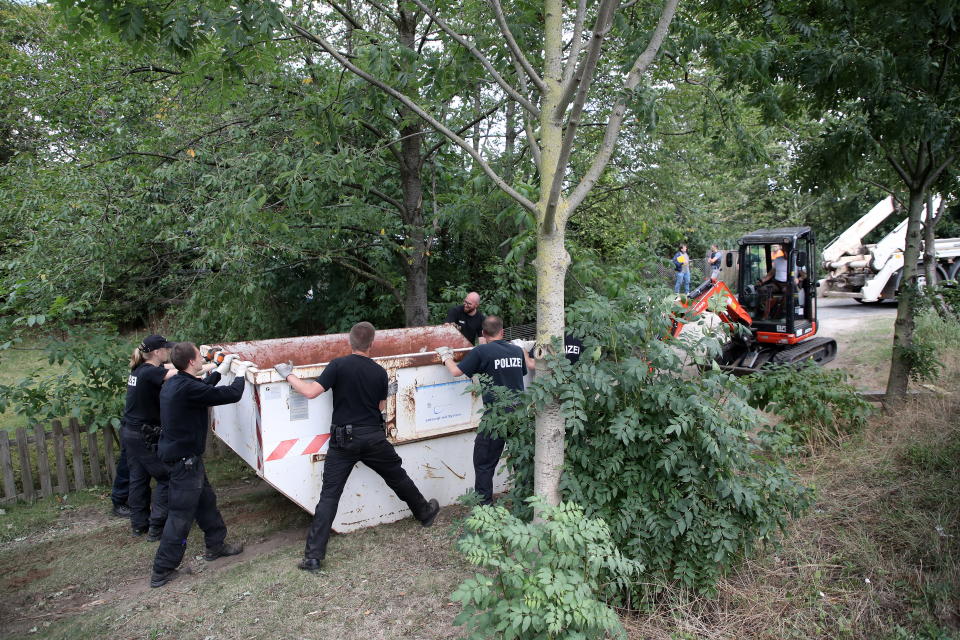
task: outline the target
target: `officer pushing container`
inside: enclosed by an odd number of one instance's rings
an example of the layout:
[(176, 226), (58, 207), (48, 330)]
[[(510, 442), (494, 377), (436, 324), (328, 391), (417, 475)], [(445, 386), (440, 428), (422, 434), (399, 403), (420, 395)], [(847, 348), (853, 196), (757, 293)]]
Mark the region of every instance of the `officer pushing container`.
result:
[(439, 510), (438, 500), (427, 501), (403, 468), (401, 459), (386, 436), (383, 414), (388, 393), (388, 377), (386, 371), (368, 356), (375, 337), (375, 328), (370, 322), (360, 322), (351, 329), (349, 338), (352, 354), (332, 360), (315, 381), (304, 381), (292, 373), (292, 364), (282, 363), (274, 365), (275, 370), (291, 385), (292, 389), (308, 398), (315, 398), (329, 389), (333, 389), (333, 409), (330, 442), (324, 465), (321, 493), (307, 538), (303, 560), (297, 565), (301, 569), (312, 572), (321, 570), (333, 522), (346, 481), (357, 462), (362, 462), (378, 474), (407, 506), (424, 527), (431, 526)]
[[(168, 489), (168, 474), (166, 466), (157, 458), (156, 449), (160, 433), (160, 393), (164, 382), (176, 374), (176, 370), (163, 366), (169, 361), (170, 351), (175, 344), (158, 335), (150, 335), (133, 352), (130, 363), (131, 371), (128, 377), (127, 391), (120, 435), (122, 446), (126, 454), (129, 471), (129, 491), (127, 503), (131, 511), (132, 535), (140, 536), (147, 532), (149, 541), (158, 541), (167, 517)], [(156, 489), (151, 503), (150, 478), (157, 480)]]
[(204, 533), (206, 548), (205, 559), (211, 561), (223, 556), (235, 555), (243, 551), (243, 546), (226, 543), (227, 530), (216, 504), (216, 496), (206, 476), (202, 457), (206, 446), (209, 407), (239, 402), (244, 390), (246, 365), (240, 367), (232, 384), (219, 387), (215, 386), (228, 371), (235, 354), (226, 356), (220, 366), (202, 380), (195, 377), (202, 372), (203, 359), (195, 344), (181, 341), (172, 349), (171, 360), (178, 373), (165, 383), (160, 394), (160, 413), (162, 429), (159, 441), (158, 456), (167, 466), (169, 474), (169, 512), (154, 563), (150, 587), (161, 587), (178, 576), (177, 569), (183, 558), (190, 529), (195, 521)]
[[(473, 348), (458, 365), (454, 362), (452, 349), (443, 346), (436, 351), (440, 359), (453, 376), (484, 374), (489, 376), (493, 385), (517, 391), (523, 391), (523, 377), (534, 364), (522, 348), (503, 340), (503, 323), (499, 317), (490, 315), (483, 320), (482, 330), (486, 343)], [(493, 499), (493, 477), (505, 444), (504, 439), (486, 434), (478, 431), (474, 444), (473, 461), (475, 472), (475, 490), (482, 496), (482, 504), (491, 504)], [(484, 404), (489, 406), (494, 400), (494, 391), (488, 387), (483, 394)]]

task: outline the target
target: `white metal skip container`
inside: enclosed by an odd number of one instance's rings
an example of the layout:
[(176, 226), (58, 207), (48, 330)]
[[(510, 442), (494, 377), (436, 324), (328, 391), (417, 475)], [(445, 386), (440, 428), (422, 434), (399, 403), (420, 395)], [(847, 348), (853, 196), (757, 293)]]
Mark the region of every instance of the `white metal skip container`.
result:
[[(330, 432), (333, 393), (327, 392), (311, 400), (296, 392), (272, 367), (275, 363), (293, 361), (295, 374), (302, 379), (315, 379), (332, 359), (351, 353), (347, 334), (327, 335), (217, 344), (225, 352), (239, 355), (232, 366), (235, 370), (240, 359), (254, 363), (248, 371), (245, 391), (240, 402), (212, 408), (210, 425), (215, 434), (248, 463), (263, 479), (312, 515), (318, 500)], [(390, 384), (386, 413), (388, 436), (403, 461), (403, 467), (427, 499), (436, 498), (441, 506), (450, 505), (474, 487), (474, 473), (472, 461), (473, 442), (482, 410), (482, 399), (465, 391), (472, 381), (466, 377), (453, 378), (433, 351), (440, 346), (451, 346), (458, 361), (472, 347), (453, 325), (377, 331), (370, 357), (387, 371)], [(347, 481), (332, 529), (342, 533), (377, 524), (396, 521), (412, 514), (373, 470), (358, 462)], [(494, 479), (494, 492), (504, 491), (506, 475), (502, 464)], [(233, 370), (220, 383), (228, 384), (234, 379)]]

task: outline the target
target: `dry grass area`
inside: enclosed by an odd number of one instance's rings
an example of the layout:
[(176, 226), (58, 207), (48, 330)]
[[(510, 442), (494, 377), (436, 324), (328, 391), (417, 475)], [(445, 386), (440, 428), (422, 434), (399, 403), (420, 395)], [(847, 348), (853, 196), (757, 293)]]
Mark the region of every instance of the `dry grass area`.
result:
[[(807, 515), (794, 522), (780, 548), (767, 550), (739, 566), (719, 584), (716, 598), (676, 594), (675, 603), (623, 618), (631, 639), (732, 639), (835, 638), (908, 640), (960, 638), (960, 384), (954, 384), (950, 395), (917, 399), (893, 414), (876, 417), (868, 432), (802, 460), (798, 469), (806, 484), (817, 488), (817, 502)], [(945, 377), (956, 380), (960, 369), (954, 365)]]

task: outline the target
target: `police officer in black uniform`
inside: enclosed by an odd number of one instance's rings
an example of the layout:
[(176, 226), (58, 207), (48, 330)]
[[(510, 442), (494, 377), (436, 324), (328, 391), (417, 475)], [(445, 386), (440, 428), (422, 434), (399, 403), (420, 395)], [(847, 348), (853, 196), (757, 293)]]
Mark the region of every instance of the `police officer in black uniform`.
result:
[(321, 493), (307, 538), (303, 560), (297, 565), (301, 569), (312, 572), (321, 570), (332, 525), (345, 484), (355, 464), (362, 462), (382, 477), (385, 482), (408, 507), (425, 528), (431, 526), (439, 510), (437, 499), (427, 501), (402, 467), (402, 461), (387, 438), (382, 412), (385, 408), (388, 391), (388, 377), (386, 371), (368, 356), (376, 334), (374, 326), (368, 322), (360, 322), (352, 327), (349, 336), (352, 354), (332, 360), (315, 381), (304, 381), (292, 373), (292, 364), (282, 363), (274, 366), (277, 372), (286, 379), (293, 389), (308, 398), (314, 398), (333, 388), (333, 410), (330, 442), (324, 465)]
[[(165, 465), (157, 458), (156, 447), (160, 433), (160, 406), (159, 395), (164, 382), (176, 374), (176, 370), (163, 366), (169, 361), (170, 349), (175, 345), (159, 335), (150, 335), (135, 349), (131, 357), (125, 406), (120, 433), (121, 444), (125, 453), (129, 470), (129, 485), (127, 503), (131, 511), (130, 515), (133, 535), (140, 536), (147, 532), (147, 540), (158, 541), (167, 517), (168, 475)], [(157, 483), (151, 503), (150, 478), (156, 479)]]
[[(441, 360), (453, 376), (484, 374), (490, 376), (493, 385), (517, 391), (524, 391), (523, 377), (532, 366), (532, 362), (522, 348), (503, 340), (503, 322), (498, 316), (486, 316), (483, 325), (483, 334), (487, 342), (473, 348), (457, 366), (453, 358), (452, 350), (448, 347), (441, 347), (437, 352)], [(482, 504), (491, 504), (493, 497), (493, 479), (496, 467), (505, 446), (505, 440), (478, 431), (475, 441), (473, 456), (475, 475), (475, 490), (482, 496)], [(488, 405), (494, 401), (494, 390), (489, 388), (483, 392), (483, 402)]]
[(485, 317), (483, 313), (479, 311), (480, 295), (476, 292), (470, 292), (466, 296), (462, 305), (451, 307), (448, 311), (445, 322), (455, 324), (460, 331), (471, 344), (475, 344), (482, 331), (482, 324)]
[(169, 474), (169, 512), (154, 562), (151, 587), (160, 587), (177, 577), (177, 569), (185, 552), (188, 534), (195, 520), (204, 533), (206, 548), (205, 559), (209, 561), (243, 552), (243, 545), (226, 543), (227, 530), (216, 504), (216, 496), (206, 476), (202, 456), (205, 450), (208, 427), (208, 407), (238, 402), (244, 392), (246, 365), (240, 367), (232, 385), (215, 386), (228, 371), (234, 355), (228, 355), (217, 369), (201, 380), (196, 377), (202, 370), (202, 357), (194, 343), (182, 342), (172, 348), (171, 361), (178, 372), (165, 383), (160, 394), (160, 412), (162, 429), (158, 449), (158, 457), (166, 464)]

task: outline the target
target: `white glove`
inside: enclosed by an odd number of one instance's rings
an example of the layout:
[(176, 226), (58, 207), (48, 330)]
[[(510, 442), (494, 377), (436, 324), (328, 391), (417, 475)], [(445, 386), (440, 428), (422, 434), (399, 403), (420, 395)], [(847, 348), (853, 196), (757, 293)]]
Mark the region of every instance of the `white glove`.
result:
[(293, 368), (292, 361), (289, 361), (285, 363), (278, 363), (274, 365), (274, 368), (280, 376), (284, 379), (293, 373)]
[(437, 353), (442, 363), (445, 363), (448, 359), (452, 359), (454, 357), (453, 350), (449, 347), (445, 346), (441, 346), (436, 349), (436, 353)]
[(249, 361), (242, 361), (238, 363), (236, 374), (236, 378), (245, 378), (249, 368), (254, 364)]
[(221, 364), (217, 367), (216, 371), (222, 375), (226, 375), (230, 371), (230, 367), (233, 360), (237, 359), (237, 354), (227, 354), (224, 358)]

